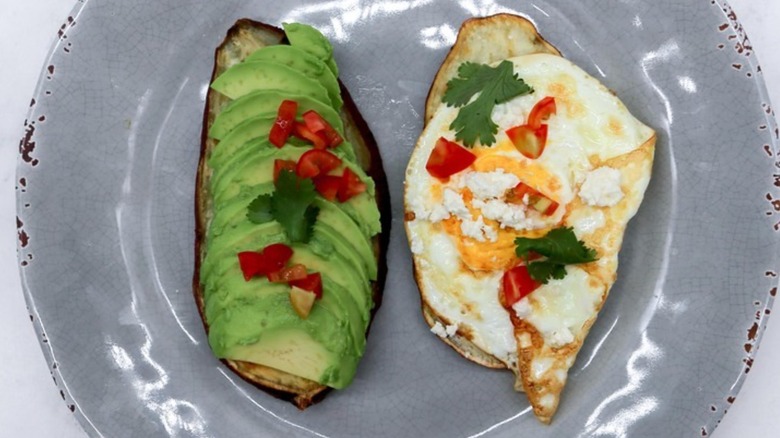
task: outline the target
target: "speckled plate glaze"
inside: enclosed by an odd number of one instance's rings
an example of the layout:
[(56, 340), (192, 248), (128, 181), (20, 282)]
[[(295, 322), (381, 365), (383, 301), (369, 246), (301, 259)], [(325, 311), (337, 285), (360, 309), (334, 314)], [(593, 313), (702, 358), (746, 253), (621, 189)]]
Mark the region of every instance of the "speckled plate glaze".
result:
[[(40, 80), (21, 145), (18, 172), (19, 262), (30, 313), (54, 378), (66, 402), (90, 435), (115, 437), (202, 436), (499, 436), (559, 437), (564, 436), (690, 436), (710, 434), (732, 402), (750, 367), (776, 291), (780, 219), (777, 132), (756, 56), (730, 7), (715, 1), (469, 1), (425, 0), (314, 2), (140, 0), (108, 3), (89, 0), (79, 5), (63, 25)], [(575, 366), (554, 424), (545, 427), (535, 420), (524, 397), (514, 392), (510, 374), (481, 368), (462, 359), (428, 332), (421, 316), (403, 227), (401, 197), (405, 164), (422, 125), (421, 116), (428, 85), (464, 19), (505, 11), (525, 14), (537, 23), (542, 34), (567, 56), (615, 90), (631, 110), (660, 133), (654, 175), (641, 210), (629, 226), (616, 285)], [(302, 413), (238, 379), (211, 355), (191, 293), (193, 257), (193, 192), (203, 105), (214, 49), (237, 18), (249, 17), (274, 24), (294, 20), (315, 24), (332, 38), (344, 80), (377, 138), (389, 178), (395, 215), (384, 304), (372, 329), (366, 354), (353, 385)]]

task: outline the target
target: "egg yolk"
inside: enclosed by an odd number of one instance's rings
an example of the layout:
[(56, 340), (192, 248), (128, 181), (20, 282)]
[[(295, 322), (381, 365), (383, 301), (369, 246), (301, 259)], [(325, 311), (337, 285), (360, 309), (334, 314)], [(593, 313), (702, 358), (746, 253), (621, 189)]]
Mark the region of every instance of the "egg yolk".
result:
[[(518, 230), (511, 228), (501, 228), (499, 221), (483, 218), (486, 225), (498, 232), (496, 241), (485, 240), (480, 241), (464, 235), (461, 229), (461, 220), (455, 216), (442, 221), (443, 228), (456, 242), (459, 253), (465, 266), (474, 271), (496, 271), (509, 269), (517, 263), (514, 240), (518, 237), (542, 237), (550, 228), (531, 230)], [(503, 141), (491, 147), (476, 147), (472, 151), (477, 157), (471, 169), (478, 172), (491, 172), (501, 169), (505, 172), (515, 174), (518, 179), (554, 200), (561, 187), (561, 183), (552, 175), (536, 162), (512, 158), (511, 153), (516, 151), (511, 142)], [(477, 218), (483, 213), (473, 206), (473, 195), (468, 188), (463, 188), (460, 193), (473, 218)], [(442, 186), (433, 186), (434, 199), (441, 200)]]

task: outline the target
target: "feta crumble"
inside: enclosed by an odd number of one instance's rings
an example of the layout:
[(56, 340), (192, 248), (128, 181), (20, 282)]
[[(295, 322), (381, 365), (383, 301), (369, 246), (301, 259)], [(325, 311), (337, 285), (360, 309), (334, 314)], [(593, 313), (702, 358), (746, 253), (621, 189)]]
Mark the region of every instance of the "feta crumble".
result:
[(436, 204), (428, 215), (428, 220), (433, 223), (436, 223), (449, 218), (451, 214), (447, 210), (443, 205)]
[(487, 200), (489, 201), (473, 200), (474, 207), (481, 209), (483, 216), (488, 219), (499, 221), (501, 229), (508, 227), (516, 228), (524, 224), (525, 215), (524, 208), (517, 205), (511, 205), (499, 200)]
[(507, 173), (501, 168), (491, 172), (471, 172), (464, 175), (461, 181), (473, 194), (475, 198), (483, 200), (487, 199), (502, 198), (507, 190), (515, 187), (520, 181), (517, 176), (511, 173)]
[(496, 231), (485, 223), (482, 214), (475, 220), (463, 219), (461, 223), (461, 230), (464, 235), (472, 238), (480, 242), (484, 242), (486, 239), (492, 242), (496, 242), (498, 237)]
[(545, 221), (538, 218), (530, 217), (526, 217), (525, 208), (527, 207), (508, 203), (498, 200), (491, 200), (483, 201), (475, 199), (472, 203), (475, 208), (479, 208), (485, 218), (498, 221), (501, 229), (510, 228), (520, 230), (544, 228), (547, 225)]
[(438, 336), (443, 339), (453, 336), (457, 333), (458, 326), (456, 324), (444, 326), (437, 320), (431, 328), (430, 331)]
[(442, 338), (446, 338), (447, 336), (446, 330), (445, 328), (440, 322), (436, 321), (432, 327), (430, 329), (431, 332)]
[(471, 219), (471, 215), (460, 193), (448, 188), (443, 191), (443, 207), (451, 214), (463, 219)]
[(434, 205), (432, 209), (426, 214), (425, 218), (431, 222), (436, 223), (449, 218), (453, 215), (465, 219), (471, 219), (470, 213), (461, 195), (453, 190), (448, 188), (446, 188), (443, 193), (443, 203)]
[(451, 325), (449, 325), (445, 326), (445, 331), (448, 337), (454, 336), (457, 332), (458, 328), (459, 327), (455, 324)]
[(616, 205), (624, 196), (620, 186), (621, 182), (621, 175), (619, 171), (610, 167), (604, 166), (589, 172), (580, 188), (579, 197), (587, 204), (592, 206), (607, 207)]

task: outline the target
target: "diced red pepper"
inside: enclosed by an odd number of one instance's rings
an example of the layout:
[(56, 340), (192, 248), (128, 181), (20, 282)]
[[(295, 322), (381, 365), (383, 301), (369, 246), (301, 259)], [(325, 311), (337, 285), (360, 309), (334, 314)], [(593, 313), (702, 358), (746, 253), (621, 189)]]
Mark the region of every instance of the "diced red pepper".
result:
[(324, 137), (317, 134), (313, 132), (309, 129), (305, 123), (295, 122), (292, 133), (295, 137), (309, 142), (313, 145), (315, 149), (324, 149), (328, 146), (327, 141)]
[(309, 110), (303, 114), (303, 119), (308, 129), (313, 133), (324, 138), (328, 146), (332, 148), (338, 146), (343, 142), (343, 138), (341, 136), (320, 114), (313, 110)]
[(322, 282), (320, 273), (311, 273), (306, 278), (298, 280), (290, 281), (289, 285), (314, 293), (317, 299), (322, 298), (323, 289), (322, 288)]
[(282, 268), (281, 270), (266, 274), (269, 281), (277, 283), (282, 282), (287, 282), (304, 279), (309, 275), (304, 264), (296, 264), (291, 266)]
[(529, 201), (531, 196), (539, 196), (542, 194), (536, 190), (528, 185), (522, 182), (520, 182), (513, 188), (511, 194), (510, 198), (516, 203), (520, 203), (526, 194), (529, 195)]
[(502, 279), (502, 283), (503, 303), (505, 307), (509, 308), (526, 296), (538, 288), (541, 285), (531, 278), (525, 265), (519, 265), (505, 272)]
[(521, 125), (508, 129), (506, 133), (518, 151), (527, 158), (535, 159), (542, 155), (547, 142), (547, 125), (543, 124), (537, 128), (533, 128), (529, 125)]
[(318, 149), (312, 149), (303, 154), (299, 159), (296, 168), (296, 172), (300, 178), (312, 178), (320, 175), (324, 175), (340, 166), (342, 163), (341, 159), (335, 155), (327, 151)]
[(442, 179), (447, 179), (452, 175), (462, 171), (470, 166), (476, 159), (475, 155), (465, 148), (442, 137), (438, 140), (430, 156), (426, 165), (426, 169), (432, 176)]
[(531, 204), (533, 208), (544, 215), (549, 216), (555, 213), (558, 207), (558, 203), (546, 197), (540, 197), (532, 204)]
[(520, 182), (512, 191), (509, 197), (510, 200), (515, 203), (520, 203), (527, 194), (528, 196), (528, 204), (536, 210), (543, 214), (548, 216), (554, 214), (559, 205), (557, 202), (549, 198), (540, 192), (522, 182)]
[(246, 282), (256, 275), (265, 275), (282, 269), (293, 254), (292, 247), (279, 243), (270, 245), (265, 248), (260, 252), (246, 251), (238, 253), (239, 263)]
[(298, 106), (297, 102), (289, 100), (284, 100), (279, 107), (277, 117), (271, 129), (269, 136), (270, 142), (279, 148), (283, 147), (293, 130)]
[(551, 96), (547, 96), (535, 104), (528, 117), (527, 124), (529, 126), (533, 129), (537, 129), (542, 126), (542, 122), (550, 117), (551, 115), (556, 114), (556, 107), (555, 98)]
[(274, 164), (274, 182), (276, 182), (282, 170), (287, 170), (295, 172), (296, 168), (296, 162), (292, 160), (287, 160), (275, 159)]
[(318, 193), (328, 200), (333, 202), (336, 198), (341, 184), (342, 177), (334, 175), (319, 175), (313, 178), (313, 182)]
[(304, 113), (302, 117), (305, 123), (309, 130), (315, 133), (318, 133), (326, 129), (329, 125), (317, 112), (313, 110), (309, 110)]
[(346, 167), (342, 175), (337, 195), (338, 200), (343, 203), (351, 198), (360, 194), (366, 191), (367, 187), (353, 171)]

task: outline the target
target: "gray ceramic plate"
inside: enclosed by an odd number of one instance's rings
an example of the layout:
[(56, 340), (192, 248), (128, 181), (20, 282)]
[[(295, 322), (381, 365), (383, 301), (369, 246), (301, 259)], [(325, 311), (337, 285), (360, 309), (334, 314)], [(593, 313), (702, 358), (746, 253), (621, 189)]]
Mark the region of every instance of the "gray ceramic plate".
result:
[[(712, 432), (749, 370), (777, 285), (779, 211), (776, 130), (756, 58), (742, 29), (728, 7), (715, 1), (554, 1), (514, 2), (425, 0), (314, 2), (140, 0), (108, 3), (91, 0), (79, 5), (63, 26), (34, 98), (18, 170), (19, 257), (28, 306), (58, 387), (86, 430), (93, 436), (452, 436), (690, 436)], [(621, 257), (620, 277), (574, 368), (560, 409), (551, 427), (536, 422), (524, 397), (512, 391), (512, 376), (468, 363), (429, 333), (422, 319), (401, 219), (401, 188), (406, 162), (419, 131), (426, 89), (463, 19), (503, 11), (526, 13), (562, 52), (617, 92), (632, 111), (658, 131), (659, 141), (653, 179), (642, 208), (630, 225)], [(277, 24), (288, 19), (315, 24), (332, 37), (343, 78), (376, 136), (386, 164), (395, 216), (385, 300), (371, 333), (367, 353), (353, 385), (302, 413), (236, 378), (211, 356), (191, 294), (193, 255), (193, 191), (203, 103), (215, 48), (234, 21), (242, 16)]]

